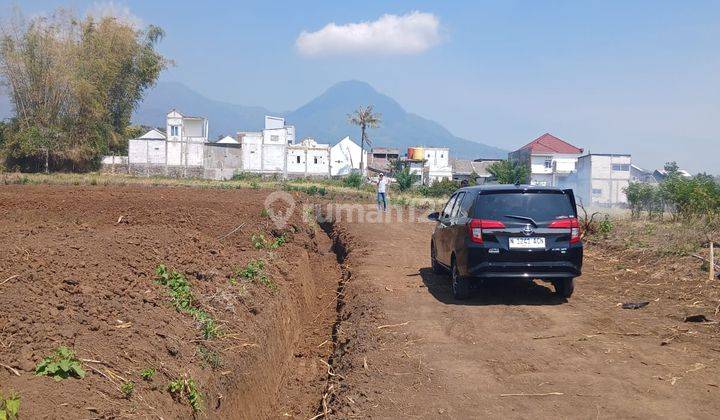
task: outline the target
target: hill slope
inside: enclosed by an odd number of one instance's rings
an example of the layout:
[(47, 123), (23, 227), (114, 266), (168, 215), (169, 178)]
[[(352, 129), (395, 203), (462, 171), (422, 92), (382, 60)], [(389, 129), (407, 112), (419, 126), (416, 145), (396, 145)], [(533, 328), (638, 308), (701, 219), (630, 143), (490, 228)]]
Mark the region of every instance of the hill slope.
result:
[[(319, 96), (297, 109), (284, 114), (288, 122), (296, 126), (298, 138), (313, 137), (320, 142), (333, 144), (347, 135), (359, 139), (359, 129), (347, 123), (347, 115), (362, 105), (373, 104), (376, 111), (382, 113), (382, 123), (379, 128), (370, 130), (369, 135), (375, 146), (400, 147), (401, 151), (411, 146), (442, 146), (450, 148), (452, 157), (465, 158), (478, 158), (505, 157), (508, 153), (501, 149), (455, 136), (441, 125), (433, 121), (408, 112), (395, 100), (378, 92), (367, 83), (356, 81), (346, 81), (335, 84)], [(134, 123), (160, 127), (164, 127), (166, 113), (173, 108), (183, 113), (208, 117), (212, 140), (223, 134), (233, 134), (239, 131), (254, 131), (262, 129), (265, 115), (283, 115), (259, 106), (243, 106), (210, 99), (177, 82), (160, 82), (149, 92), (132, 117)], [(7, 96), (0, 93), (0, 118), (10, 116), (12, 110)]]
[(312, 136), (323, 142), (332, 142), (350, 133), (354, 138), (359, 138), (359, 128), (347, 124), (347, 115), (360, 105), (373, 104), (376, 111), (382, 114), (382, 122), (379, 128), (370, 130), (369, 135), (374, 145), (393, 147), (404, 149), (410, 146), (442, 146), (451, 148), (451, 156), (468, 158), (489, 157), (506, 157), (508, 152), (497, 148), (455, 136), (438, 123), (405, 111), (394, 99), (378, 92), (367, 83), (356, 81), (348, 81), (335, 84), (320, 96), (287, 115), (288, 122), (296, 125), (299, 137)]

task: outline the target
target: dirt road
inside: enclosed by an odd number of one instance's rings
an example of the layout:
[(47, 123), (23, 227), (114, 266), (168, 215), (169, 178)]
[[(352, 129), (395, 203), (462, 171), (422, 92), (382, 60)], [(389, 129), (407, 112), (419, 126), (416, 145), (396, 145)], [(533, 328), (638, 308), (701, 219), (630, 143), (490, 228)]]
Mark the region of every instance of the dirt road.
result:
[(641, 291), (642, 275), (619, 279), (598, 268), (611, 263), (598, 249), (587, 248), (584, 274), (578, 281), (575, 294), (568, 302), (554, 297), (549, 286), (539, 283), (515, 282), (490, 285), (478, 289), (469, 301), (457, 302), (452, 299), (447, 277), (434, 275), (429, 267), (429, 239), (434, 225), (426, 223), (373, 223), (341, 222), (336, 230), (349, 250), (345, 261), (353, 274), (346, 291), (347, 304), (339, 330), (343, 355), (334, 372), (343, 377), (335, 385), (334, 407), (339, 417), (366, 416), (381, 418), (476, 418), (480, 417), (549, 418), (715, 418), (720, 410), (720, 382), (717, 365), (720, 344), (703, 339), (706, 329), (718, 326), (683, 323), (674, 317), (664, 297), (642, 310), (622, 310), (617, 304), (632, 296), (654, 297), (657, 291)]

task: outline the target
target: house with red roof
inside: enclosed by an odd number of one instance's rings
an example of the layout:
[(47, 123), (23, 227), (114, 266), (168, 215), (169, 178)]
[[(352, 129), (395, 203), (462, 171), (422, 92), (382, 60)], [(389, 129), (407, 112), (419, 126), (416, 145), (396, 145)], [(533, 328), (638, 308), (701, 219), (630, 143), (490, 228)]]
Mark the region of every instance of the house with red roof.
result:
[(582, 154), (583, 150), (549, 133), (546, 133), (508, 155), (509, 160), (519, 162), (527, 166), (530, 170), (530, 184), (544, 186), (566, 186), (571, 187), (574, 182), (573, 175), (576, 171), (577, 161)]

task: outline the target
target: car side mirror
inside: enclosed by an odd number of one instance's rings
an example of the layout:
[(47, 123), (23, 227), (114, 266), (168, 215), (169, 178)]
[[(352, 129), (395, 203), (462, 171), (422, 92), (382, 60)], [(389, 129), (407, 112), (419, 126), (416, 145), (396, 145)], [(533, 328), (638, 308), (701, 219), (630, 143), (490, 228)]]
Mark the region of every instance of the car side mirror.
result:
[(427, 218), (432, 221), (438, 221), (440, 216), (440, 213), (438, 212), (433, 212), (428, 215)]

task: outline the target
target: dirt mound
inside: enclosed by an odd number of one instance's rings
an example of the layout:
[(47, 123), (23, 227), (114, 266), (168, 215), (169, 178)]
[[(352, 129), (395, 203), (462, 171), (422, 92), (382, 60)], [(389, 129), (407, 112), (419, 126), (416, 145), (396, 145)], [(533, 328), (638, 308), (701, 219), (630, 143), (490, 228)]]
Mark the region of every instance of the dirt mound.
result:
[[(202, 395), (202, 412), (210, 417), (243, 418), (284, 414), (313, 416), (325, 386), (327, 368), (320, 360), (328, 357), (335, 312), (335, 290), (341, 275), (328, 239), (321, 230), (305, 225), (295, 214), (286, 230), (278, 231), (261, 212), (265, 191), (138, 188), (8, 186), (0, 188), (0, 250), (0, 282), (8, 278), (0, 287), (0, 364), (0, 392), (17, 391), (21, 397), (21, 415), (26, 418), (111, 418), (127, 416), (186, 418), (192, 415), (188, 385), (173, 396), (167, 389), (170, 381), (192, 379)], [(74, 350), (88, 374), (85, 378), (59, 381), (32, 375), (37, 364), (61, 345)], [(178, 273), (189, 282), (194, 312), (177, 311), (167, 288), (157, 283), (155, 269), (161, 264)], [(269, 245), (281, 234), (286, 242), (275, 249), (256, 249), (260, 234)], [(259, 260), (265, 261), (260, 274), (244, 275), (238, 271)], [(220, 332), (207, 334), (205, 316), (211, 318)], [(139, 373), (150, 368), (156, 372), (152, 378), (143, 379)]]

